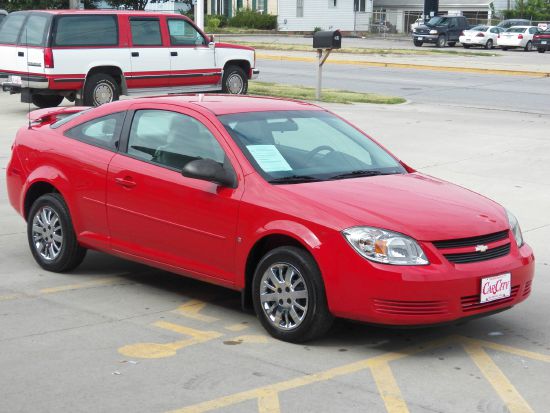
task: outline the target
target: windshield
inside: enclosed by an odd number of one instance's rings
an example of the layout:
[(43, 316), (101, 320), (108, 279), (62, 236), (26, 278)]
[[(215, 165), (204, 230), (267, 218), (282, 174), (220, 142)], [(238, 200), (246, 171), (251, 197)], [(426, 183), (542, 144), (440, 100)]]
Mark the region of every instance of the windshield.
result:
[(449, 18), (436, 16), (430, 19), (427, 24), (432, 26), (443, 25), (447, 25), (448, 23), (448, 19)]
[(356, 129), (332, 114), (322, 111), (275, 111), (271, 112), (261, 112), (243, 113), (219, 116), (221, 122), (255, 168), (267, 181), (274, 183), (296, 183), (300, 182), (347, 178), (385, 174), (405, 173), (404, 169), (397, 160)]

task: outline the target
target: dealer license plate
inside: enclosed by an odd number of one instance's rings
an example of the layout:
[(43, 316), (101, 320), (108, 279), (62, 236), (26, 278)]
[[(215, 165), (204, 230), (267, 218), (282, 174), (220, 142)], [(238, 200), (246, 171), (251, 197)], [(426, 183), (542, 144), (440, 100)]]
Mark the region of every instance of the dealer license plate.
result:
[(13, 76), (9, 76), (9, 83), (15, 84), (17, 85), (21, 85), (22, 83), (21, 76), (17, 76), (11, 75)]
[(484, 278), (481, 281), (481, 286), (480, 303), (485, 303), (510, 297), (511, 293), (511, 273), (506, 273), (500, 275)]
[(418, 36), (417, 35), (416, 40), (422, 40), (423, 38), (423, 36)]

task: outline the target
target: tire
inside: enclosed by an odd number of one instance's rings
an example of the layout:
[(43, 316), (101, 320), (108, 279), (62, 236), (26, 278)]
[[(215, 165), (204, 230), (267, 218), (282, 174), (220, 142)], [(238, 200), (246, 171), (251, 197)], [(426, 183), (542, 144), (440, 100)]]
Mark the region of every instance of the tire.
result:
[[(252, 290), (254, 307), (256, 314), (263, 326), (274, 338), (284, 341), (298, 343), (314, 339), (324, 335), (330, 328), (334, 319), (328, 309), (324, 285), (320, 271), (314, 259), (308, 252), (297, 247), (277, 247), (266, 254), (259, 263), (254, 274)], [(262, 299), (268, 295), (272, 296), (273, 300)]]
[(439, 36), (436, 42), (436, 47), (441, 48), (441, 47), (445, 47), (446, 43), (447, 43), (446, 36), (442, 34), (442, 35)]
[(456, 44), (456, 42), (449, 42), (447, 43), (449, 47), (454, 47)]
[(113, 77), (108, 74), (99, 73), (91, 75), (87, 80), (84, 87), (83, 100), (85, 106), (99, 106), (119, 99), (120, 95), (120, 89), (118, 84)]
[(502, 47), (500, 48), (504, 51), (506, 51), (510, 48), (506, 47)]
[(524, 51), (529, 52), (533, 50), (533, 46), (531, 41), (528, 41), (524, 49)]
[(492, 49), (493, 47), (493, 42), (490, 38), (486, 43), (484, 47), (486, 48), (484, 49)]
[[(66, 272), (75, 268), (84, 260), (87, 250), (78, 244), (68, 209), (62, 197), (56, 193), (50, 193), (42, 196), (35, 201), (30, 210), (27, 222), (27, 231), (29, 246), (34, 258), (39, 265), (46, 270), (54, 272)], [(44, 249), (44, 239), (52, 246)]]
[(538, 53), (545, 53), (546, 49), (543, 48), (539, 48), (537, 49)]
[(64, 98), (63, 96), (55, 95), (45, 95), (33, 94), (31, 99), (33, 104), (38, 107), (41, 108), (56, 107), (60, 105)]
[(416, 40), (413, 40), (414, 45), (417, 47), (422, 47), (423, 43), (424, 42), (414, 39)]
[(468, 49), (471, 47), (469, 44), (463, 44), (463, 48)]
[(224, 71), (222, 82), (222, 89), (223, 93), (234, 94), (239, 94), (246, 95), (248, 88), (248, 78), (246, 74), (242, 68), (238, 66), (230, 65)]

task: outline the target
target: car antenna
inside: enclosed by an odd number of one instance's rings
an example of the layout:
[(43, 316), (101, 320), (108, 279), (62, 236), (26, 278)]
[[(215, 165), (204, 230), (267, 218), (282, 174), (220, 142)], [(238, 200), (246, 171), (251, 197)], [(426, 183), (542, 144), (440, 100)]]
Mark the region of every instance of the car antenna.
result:
[[(29, 55), (28, 34), (28, 27), (25, 27), (25, 33), (26, 53), (27, 75), (27, 84), (29, 87), (30, 81), (30, 76), (29, 59)], [(32, 129), (31, 119), (30, 117), (31, 107), (31, 103), (29, 98), (28, 100), (28, 130)]]

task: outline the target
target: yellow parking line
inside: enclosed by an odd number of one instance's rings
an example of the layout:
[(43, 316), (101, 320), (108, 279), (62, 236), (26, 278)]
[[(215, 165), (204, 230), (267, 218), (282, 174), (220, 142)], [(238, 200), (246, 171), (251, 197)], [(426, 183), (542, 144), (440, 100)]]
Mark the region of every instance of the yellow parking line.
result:
[(243, 335), (231, 339), (232, 341), (244, 343), (255, 344), (264, 344), (269, 342), (269, 340), (267, 336), (263, 335)]
[(392, 413), (408, 413), (409, 411), (405, 402), (402, 397), (401, 392), (388, 363), (384, 362), (380, 362), (376, 363), (371, 363), (371, 371), (379, 392), (384, 402), (387, 412)]
[(230, 331), (237, 332), (242, 331), (248, 328), (248, 325), (241, 323), (237, 323), (239, 324), (230, 325), (225, 327), (225, 329)]
[(74, 290), (94, 287), (99, 286), (110, 285), (119, 282), (124, 281), (117, 277), (111, 277), (107, 278), (103, 278), (81, 283), (65, 285), (60, 286), (56, 287), (46, 288), (39, 290), (39, 294), (43, 295), (61, 292)]
[(477, 345), (482, 346), (480, 347), (490, 348), (494, 350), (508, 353), (527, 358), (550, 363), (550, 355), (532, 352), (509, 346), (487, 341), (462, 337), (459, 338), (463, 343)]
[(200, 311), (206, 306), (205, 302), (198, 300), (190, 300), (177, 308), (173, 312), (185, 317), (199, 321), (210, 323), (220, 320), (217, 318), (201, 314)]
[[(543, 77), (550, 77), (550, 72), (528, 71), (523, 71), (500, 69), (491, 69), (464, 67), (425, 65), (402, 63), (398, 63), (371, 61), (340, 59), (331, 59), (327, 62), (331, 64), (348, 65), (355, 65), (373, 67), (426, 70), (435, 71), (458, 72), (505, 75), (516, 76)], [(270, 55), (261, 53), (256, 55), (258, 59), (277, 61), (317, 62), (317, 59), (313, 57), (302, 56)]]
[(504, 402), (511, 413), (522, 413), (533, 412), (533, 410), (491, 358), (480, 345), (471, 343), (464, 342), (463, 346), (465, 350), (478, 367), (482, 373)]
[(18, 299), (23, 297), (27, 295), (21, 294), (9, 294), (11, 295), (6, 295), (0, 296), (0, 301), (6, 301)]
[(184, 335), (190, 336), (190, 338), (167, 343), (138, 343), (124, 346), (118, 349), (119, 353), (128, 357), (143, 358), (147, 358), (152, 359), (170, 357), (176, 355), (177, 351), (189, 346), (196, 344), (203, 343), (222, 336), (224, 334), (214, 331), (208, 331), (198, 330), (172, 323), (159, 321), (153, 324), (154, 326)]
[(258, 409), (259, 413), (280, 413), (280, 406), (278, 393), (274, 391), (268, 392), (258, 398)]

